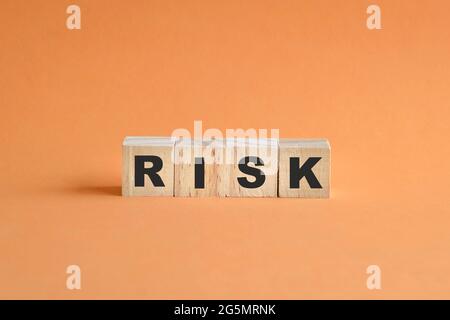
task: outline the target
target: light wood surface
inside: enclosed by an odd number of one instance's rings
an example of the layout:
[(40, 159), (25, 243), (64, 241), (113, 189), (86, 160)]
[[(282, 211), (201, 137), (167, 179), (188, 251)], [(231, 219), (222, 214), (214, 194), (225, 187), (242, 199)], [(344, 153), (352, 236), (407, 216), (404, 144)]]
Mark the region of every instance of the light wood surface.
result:
[[(218, 165), (216, 159), (215, 143), (212, 141), (205, 141), (201, 142), (185, 139), (177, 142), (175, 146), (175, 168), (174, 191), (175, 196), (180, 197), (208, 197), (217, 196), (217, 171)], [(196, 179), (196, 172), (201, 177)], [(204, 164), (199, 163), (200, 158)], [(198, 185), (196, 187), (196, 180)]]
[[(279, 141), (271, 139), (232, 139), (201, 141), (187, 139), (179, 140), (175, 143), (170, 137), (127, 137), (123, 144), (123, 164), (122, 195), (127, 196), (167, 196), (188, 197), (276, 197), (325, 198), (330, 197), (330, 145), (326, 139), (283, 139)], [(151, 169), (157, 170), (157, 177), (150, 173)]]
[[(170, 137), (125, 137), (122, 148), (123, 161), (122, 176), (122, 196), (174, 196), (174, 168), (173, 159), (174, 143)], [(162, 161), (162, 167), (157, 173), (162, 181), (164, 186), (155, 186), (148, 175), (144, 175), (144, 186), (137, 186), (135, 178), (136, 160), (138, 156), (158, 156)], [(154, 163), (148, 161), (144, 163), (144, 168), (151, 168)]]
[[(329, 198), (330, 194), (330, 178), (331, 150), (329, 142), (324, 139), (313, 139), (309, 140), (305, 139), (281, 139), (279, 143), (279, 176), (278, 193), (279, 197), (319, 198)], [(298, 187), (291, 185), (292, 171), (308, 163), (309, 158), (309, 164), (314, 163), (310, 168), (313, 174), (320, 186), (314, 185), (314, 179), (309, 180), (304, 176), (299, 179)], [(296, 168), (291, 166), (291, 159), (298, 159), (299, 167)], [(296, 181), (292, 181), (294, 185)]]
[[(277, 180), (278, 158), (278, 143), (276, 140), (240, 141), (225, 140), (225, 142), (221, 147), (225, 149), (220, 153), (224, 158), (224, 163), (219, 166), (218, 171), (218, 195), (222, 197), (277, 197)], [(263, 161), (257, 165), (256, 159), (248, 163), (248, 167), (260, 169), (264, 176), (264, 183), (260, 187), (254, 188), (249, 188), (242, 185), (238, 179), (245, 179), (250, 183), (255, 182), (256, 178), (243, 172), (239, 167), (239, 162), (246, 157), (257, 157)]]

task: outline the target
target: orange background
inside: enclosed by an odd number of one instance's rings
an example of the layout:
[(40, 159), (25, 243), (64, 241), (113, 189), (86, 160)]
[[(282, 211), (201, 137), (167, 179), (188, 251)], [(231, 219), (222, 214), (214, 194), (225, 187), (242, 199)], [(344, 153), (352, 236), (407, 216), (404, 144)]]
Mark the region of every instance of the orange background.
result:
[[(450, 3), (446, 1), (376, 0), (381, 7), (383, 30), (368, 31), (366, 24), (368, 1), (281, 0), (147, 1), (76, 0), (82, 11), (82, 29), (70, 31), (65, 28), (67, 1), (2, 0), (0, 4), (0, 298), (9, 298), (357, 298), (450, 298), (449, 118), (450, 114)], [(275, 199), (121, 198), (121, 142), (125, 135), (170, 135), (174, 128), (193, 128), (193, 120), (202, 120), (205, 128), (279, 128), (282, 137), (327, 137), (332, 145), (332, 196), (331, 200)], [(82, 291), (66, 290), (66, 266), (77, 263), (82, 269)], [(382, 268), (382, 291), (371, 291), (366, 288), (366, 268), (373, 263)]]

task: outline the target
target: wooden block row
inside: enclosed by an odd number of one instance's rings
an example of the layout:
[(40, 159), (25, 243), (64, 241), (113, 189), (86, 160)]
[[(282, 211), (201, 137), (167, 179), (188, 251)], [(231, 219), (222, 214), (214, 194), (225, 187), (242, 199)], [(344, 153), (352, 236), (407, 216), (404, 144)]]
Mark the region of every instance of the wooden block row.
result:
[(270, 139), (234, 139), (202, 141), (184, 139), (176, 141), (169, 137), (126, 137), (123, 144), (122, 196), (166, 196), (189, 197), (286, 197), (309, 198), (328, 198), (330, 191), (330, 146), (327, 140), (285, 139), (278, 140)]

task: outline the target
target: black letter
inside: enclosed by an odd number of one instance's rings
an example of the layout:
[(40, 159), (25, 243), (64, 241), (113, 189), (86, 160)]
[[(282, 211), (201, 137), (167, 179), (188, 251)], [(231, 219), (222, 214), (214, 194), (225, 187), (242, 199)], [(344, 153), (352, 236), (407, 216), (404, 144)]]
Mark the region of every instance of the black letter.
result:
[(201, 158), (195, 158), (195, 188), (198, 189), (204, 189), (205, 187), (204, 177), (205, 173), (205, 168), (204, 159), (203, 157)]
[(238, 166), (241, 172), (255, 177), (255, 182), (248, 182), (247, 178), (241, 177), (238, 178), (238, 181), (241, 186), (247, 188), (257, 188), (263, 185), (266, 179), (264, 173), (259, 169), (247, 166), (249, 162), (255, 163), (256, 166), (264, 166), (263, 160), (258, 157), (248, 156), (241, 159)]
[(291, 157), (290, 160), (290, 188), (294, 188), (296, 189), (300, 188), (300, 181), (304, 176), (308, 183), (311, 188), (322, 188), (322, 187), (318, 180), (312, 171), (312, 167), (322, 158), (320, 157), (310, 157), (299, 169), (299, 165), (300, 159), (297, 157)]
[[(161, 178), (157, 173), (157, 172), (161, 170), (163, 166), (163, 163), (161, 158), (157, 156), (135, 156), (135, 187), (144, 187), (144, 181), (145, 175), (148, 175), (152, 182), (155, 187), (163, 187), (165, 186)], [(150, 168), (145, 168), (145, 162), (152, 162), (153, 166)]]

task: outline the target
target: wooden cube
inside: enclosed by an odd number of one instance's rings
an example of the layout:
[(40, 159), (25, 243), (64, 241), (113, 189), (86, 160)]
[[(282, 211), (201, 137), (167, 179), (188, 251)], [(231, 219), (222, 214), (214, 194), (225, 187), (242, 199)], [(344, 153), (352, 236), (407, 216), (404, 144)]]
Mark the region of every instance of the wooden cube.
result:
[(181, 139), (175, 145), (175, 169), (174, 192), (176, 197), (208, 197), (217, 196), (217, 172), (218, 164), (216, 160), (215, 142), (211, 140), (207, 141), (197, 141), (189, 139)]
[(278, 191), (279, 197), (319, 198), (329, 198), (330, 194), (330, 145), (328, 141), (324, 139), (297, 140), (291, 139), (281, 139), (279, 143), (279, 152), (280, 156), (279, 161), (279, 186)]
[(221, 146), (216, 149), (221, 158), (222, 156), (222, 162), (218, 168), (218, 195), (222, 197), (277, 197), (277, 191), (278, 151), (278, 141), (274, 139), (226, 139)]
[(169, 137), (125, 137), (123, 144), (122, 193), (123, 196), (173, 196), (174, 165), (173, 163), (174, 141)]

